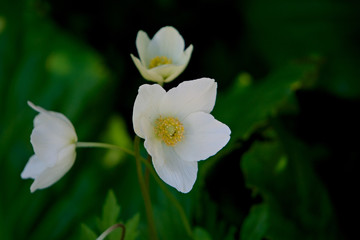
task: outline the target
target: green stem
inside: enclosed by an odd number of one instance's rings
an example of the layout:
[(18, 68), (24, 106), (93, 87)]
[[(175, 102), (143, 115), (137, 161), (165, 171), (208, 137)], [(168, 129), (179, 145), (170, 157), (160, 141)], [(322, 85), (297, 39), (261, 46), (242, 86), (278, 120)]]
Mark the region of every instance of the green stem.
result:
[(148, 189), (146, 188), (146, 184), (144, 179), (143, 176), (141, 164), (140, 147), (139, 148), (140, 138), (137, 136), (135, 136), (134, 143), (134, 148), (136, 163), (137, 169), (137, 173), (139, 181), (140, 187), (144, 201), (147, 219), (149, 227), (150, 239), (154, 240), (158, 239), (154, 220), (152, 208), (151, 201)]
[(172, 194), (168, 189), (166, 185), (163, 182), (158, 176), (151, 165), (147, 159), (143, 158), (141, 158), (141, 160), (146, 166), (149, 171), (153, 176), (156, 181), (162, 190), (169, 199), (174, 205), (178, 211), (180, 215), (180, 217), (189, 236), (192, 237), (193, 235), (190, 224), (189, 223), (187, 219), (187, 217), (184, 210), (181, 205), (178, 201)]
[(121, 224), (122, 223), (118, 223), (110, 227), (101, 234), (96, 240), (101, 240), (106, 239), (104, 238), (108, 236), (106, 235), (108, 235), (117, 228), (122, 228), (122, 234), (120, 240), (124, 240), (125, 236), (125, 232), (126, 230), (125, 225)]
[[(192, 237), (192, 232), (191, 227), (188, 221), (184, 210), (181, 205), (168, 189), (166, 185), (162, 181), (154, 170), (151, 164), (151, 159), (149, 155), (147, 159), (140, 156), (140, 150), (139, 148), (140, 138), (136, 136), (134, 142), (134, 146), (135, 152), (125, 148), (110, 144), (94, 142), (78, 142), (76, 147), (92, 147), (105, 148), (119, 150), (123, 151), (133, 156), (136, 158), (137, 170), (140, 185), (143, 197), (146, 202), (145, 198), (148, 198), (148, 203), (145, 203), (146, 211), (146, 212), (150, 211), (150, 216), (152, 223), (148, 222), (150, 227), (152, 224), (155, 230), (155, 227), (153, 220), (152, 213), (152, 209), (149, 195), (146, 186), (148, 185), (145, 181), (142, 174), (141, 165), (139, 162), (140, 159), (146, 167), (146, 170), (152, 175), (160, 187), (167, 197), (173, 204), (178, 211), (180, 215), (182, 221), (189, 236)], [(157, 239), (156, 230), (152, 231), (156, 234), (154, 239)], [(149, 208), (151, 210), (146, 210)], [(147, 220), (149, 221), (149, 216)], [(144, 197), (145, 194), (147, 197)], [(146, 207), (148, 205), (150, 207)], [(143, 184), (140, 183), (143, 182)]]
[(134, 156), (135, 154), (134, 152), (130, 150), (116, 145), (104, 143), (94, 142), (77, 142), (76, 145), (76, 147), (87, 148), (93, 147), (98, 148), (104, 148), (111, 149), (120, 150), (124, 152), (129, 154), (130, 155)]

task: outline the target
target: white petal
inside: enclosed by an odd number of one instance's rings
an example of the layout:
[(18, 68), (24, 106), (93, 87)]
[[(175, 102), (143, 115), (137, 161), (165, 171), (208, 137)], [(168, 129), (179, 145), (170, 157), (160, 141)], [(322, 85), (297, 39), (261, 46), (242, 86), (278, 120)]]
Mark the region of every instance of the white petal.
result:
[(185, 193), (189, 192), (192, 188), (196, 180), (198, 167), (196, 162), (191, 162), (185, 161), (176, 153), (172, 147), (168, 147), (163, 144), (162, 152), (152, 155), (153, 164), (156, 171), (162, 180), (179, 191)]
[(137, 35), (136, 41), (136, 45), (140, 60), (141, 60), (142, 65), (146, 66), (149, 65), (149, 60), (147, 54), (147, 49), (150, 42), (150, 40), (148, 36), (145, 32), (140, 30)]
[(185, 65), (185, 67), (188, 63), (192, 54), (193, 49), (193, 45), (190, 45), (185, 51), (182, 55), (181, 59), (180, 59), (178, 64), (181, 65)]
[[(153, 68), (148, 71), (152, 72), (156, 72), (156, 74), (161, 76), (162, 78), (162, 82), (169, 82), (168, 78), (173, 75), (176, 74), (177, 77), (184, 69), (184, 67), (183, 66), (179, 66), (172, 64), (167, 64), (165, 65), (161, 65), (157, 67)], [(179, 73), (179, 74), (176, 73), (180, 72)]]
[(180, 121), (191, 113), (201, 111), (209, 113), (211, 112), (214, 106), (216, 98), (216, 94), (217, 84), (213, 79), (205, 78), (195, 80), (183, 82), (176, 87), (169, 90), (163, 98), (160, 107), (160, 112), (165, 115), (172, 116), (176, 116)]
[[(133, 125), (135, 133), (142, 138), (146, 137), (145, 133), (149, 130), (149, 124), (153, 123), (160, 115), (159, 112), (159, 103), (165, 94), (165, 90), (158, 84), (149, 85), (145, 84), (139, 87), (138, 94), (135, 100), (133, 111)], [(147, 123), (146, 129), (142, 126)]]
[[(144, 145), (149, 155), (154, 156), (161, 156), (163, 153), (163, 147), (165, 147), (162, 141), (155, 137), (147, 137), (145, 140)], [(164, 162), (164, 158), (160, 157), (158, 157), (156, 158), (157, 162), (157, 166), (159, 167), (163, 166)]]
[(168, 26), (162, 28), (155, 34), (153, 38), (150, 42), (148, 46), (148, 55), (151, 59), (157, 56), (165, 56), (172, 59), (175, 64), (181, 57), (183, 53), (185, 45), (184, 40), (177, 30), (172, 27)]
[(39, 161), (41, 161), (48, 166), (52, 166), (56, 164), (57, 158), (57, 153), (64, 147), (77, 141), (77, 136), (74, 128), (72, 124), (63, 114), (46, 110), (38, 106), (35, 106), (32, 102), (28, 101), (29, 106), (39, 113), (34, 120), (34, 128), (31, 135), (31, 141), (36, 155)]
[(33, 146), (34, 151), (38, 158), (42, 161), (48, 163), (48, 166), (52, 166), (56, 164), (57, 158), (57, 154), (59, 150), (66, 146), (75, 142), (75, 138), (72, 138), (71, 133), (66, 133), (69, 129), (58, 124), (50, 119), (42, 124), (35, 127), (32, 132), (31, 137), (31, 142)]
[[(73, 126), (69, 119), (62, 114), (60, 113), (46, 110), (39, 106), (34, 105), (32, 102), (28, 101), (28, 105), (32, 108), (39, 113), (35, 119), (34, 120), (34, 127), (43, 123), (43, 121), (46, 121), (53, 120), (49, 122), (57, 122), (55, 123), (64, 127), (64, 128), (68, 128), (72, 130), (66, 132), (76, 136), (74, 127)], [(37, 117), (40, 116), (42, 117)]]
[(33, 155), (29, 160), (26, 165), (24, 169), (21, 174), (21, 178), (25, 179), (28, 178), (33, 178), (33, 179), (46, 169), (46, 164), (42, 163), (44, 162), (40, 160), (35, 156), (37, 155)]
[(147, 80), (156, 82), (161, 83), (163, 82), (163, 77), (160, 75), (155, 71), (151, 71), (140, 62), (140, 60), (131, 54), (132, 59), (134, 63), (138, 69), (143, 78)]
[(66, 174), (73, 165), (76, 157), (75, 146), (75, 144), (68, 146), (62, 150), (59, 154), (59, 160), (54, 166), (47, 168), (40, 173), (35, 179), (35, 180), (31, 186), (30, 190), (33, 192), (38, 189), (42, 189), (50, 186), (56, 182), (62, 177)]
[(202, 112), (197, 112), (189, 115), (183, 122), (185, 130), (185, 135), (183, 141), (174, 146), (174, 148), (178, 155), (182, 157), (185, 161), (195, 161), (204, 160), (214, 155), (221, 149), (226, 145), (230, 138), (230, 134), (231, 132), (228, 126), (222, 123), (217, 120), (210, 114)]
[(178, 64), (174, 70), (173, 70), (171, 74), (167, 75), (167, 76), (164, 80), (164, 82), (169, 82), (173, 80), (181, 74), (187, 66), (188, 63), (190, 59), (193, 48), (193, 47), (194, 46), (190, 45), (185, 52), (182, 57), (180, 61), (179, 62), (179, 66)]

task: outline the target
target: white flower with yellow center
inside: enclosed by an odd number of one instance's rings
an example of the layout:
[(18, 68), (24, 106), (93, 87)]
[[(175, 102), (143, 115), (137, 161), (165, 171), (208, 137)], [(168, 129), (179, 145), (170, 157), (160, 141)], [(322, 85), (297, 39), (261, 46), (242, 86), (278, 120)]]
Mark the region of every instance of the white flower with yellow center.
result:
[(77, 136), (74, 128), (72, 124), (63, 114), (46, 110), (28, 101), (29, 106), (39, 113), (34, 120), (34, 128), (31, 135), (31, 143), (35, 153), (29, 160), (21, 174), (22, 179), (30, 178), (34, 179), (34, 181), (30, 188), (31, 192), (48, 187), (56, 182), (67, 173), (74, 163), (76, 156), (76, 150)]
[(160, 83), (170, 82), (183, 72), (189, 62), (193, 48), (192, 44), (184, 51), (185, 43), (184, 45), (184, 40), (177, 30), (172, 27), (168, 26), (162, 28), (154, 35), (153, 39), (150, 40), (148, 36), (145, 32), (141, 31), (138, 32), (136, 40), (136, 45), (140, 59), (131, 54), (133, 61), (143, 77), (148, 80)]
[(135, 101), (133, 112), (133, 125), (135, 133), (140, 137), (145, 139), (145, 147), (147, 151), (152, 157), (153, 164), (156, 171), (162, 180), (179, 191), (185, 193), (189, 192), (192, 188), (197, 176), (198, 165), (197, 161), (204, 160), (215, 154), (226, 145), (230, 138), (230, 129), (224, 124), (218, 121), (210, 114), (215, 104), (217, 85), (213, 79), (205, 78), (183, 82), (177, 87), (173, 88), (167, 92), (158, 84), (150, 85), (146, 84), (141, 86)]

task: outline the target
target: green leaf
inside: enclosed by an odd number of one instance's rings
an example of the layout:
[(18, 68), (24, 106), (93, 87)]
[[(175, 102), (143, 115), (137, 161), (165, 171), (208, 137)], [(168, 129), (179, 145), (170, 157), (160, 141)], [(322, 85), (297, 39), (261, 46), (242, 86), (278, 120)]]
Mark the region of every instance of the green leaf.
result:
[(212, 239), (209, 233), (205, 230), (199, 227), (196, 227), (194, 230), (193, 234), (194, 236), (194, 240), (210, 240)]
[(352, 26), (352, 22), (359, 22), (358, 7), (356, 1), (349, 2), (324, 0), (314, 1), (292, 0), (294, 1), (278, 0), (271, 1), (263, 0), (256, 1), (247, 1), (244, 5), (244, 14), (250, 30), (249, 41), (253, 44), (255, 44), (261, 58), (265, 60), (267, 64), (274, 68), (282, 65), (288, 61), (308, 55), (313, 54), (319, 54), (325, 58), (323, 75), (319, 80), (319, 84), (322, 88), (344, 97), (359, 97), (360, 91), (358, 77), (360, 72), (358, 67), (359, 57), (357, 47), (357, 43), (349, 40), (349, 36), (355, 35), (358, 29)]
[[(79, 139), (95, 139), (102, 119), (107, 117), (106, 108), (109, 104), (108, 93), (104, 91), (110, 84), (110, 78), (100, 55), (84, 43), (68, 35), (53, 23), (44, 7), (47, 3), (40, 1), (28, 0), (15, 2), (7, 0), (1, 0), (0, 5), (0, 59), (0, 94), (3, 100), (0, 104), (1, 113), (0, 122), (0, 178), (2, 193), (0, 203), (0, 222), (5, 232), (1, 235), (6, 239), (63, 239), (70, 235), (78, 219), (89, 214), (89, 209), (99, 200), (93, 197), (98, 190), (102, 188), (103, 180), (90, 177), (89, 170), (94, 165), (92, 161), (73, 167), (69, 173), (48, 189), (30, 194), (29, 190), (32, 180), (24, 180), (20, 178), (20, 174), (30, 156), (34, 153), (29, 140), (34, 121), (35, 112), (26, 105), (27, 99), (49, 110), (64, 113), (74, 125)], [(83, 162), (85, 154), (77, 154), (77, 162)], [(17, 231), (19, 225), (23, 231)], [(36, 226), (33, 225), (36, 218)]]
[(140, 233), (138, 228), (139, 228), (140, 219), (140, 215), (139, 213), (135, 215), (125, 223), (126, 230), (125, 239), (126, 240), (136, 240)]
[(287, 99), (292, 96), (294, 91), (302, 86), (309, 76), (316, 68), (316, 64), (309, 62), (307, 63), (294, 63), (286, 66), (271, 74), (260, 82), (252, 83), (250, 76), (246, 74), (240, 75), (231, 88), (224, 95), (220, 95), (217, 100), (216, 106), (213, 112), (217, 119), (227, 124), (230, 128), (232, 132), (230, 141), (234, 141), (239, 138), (247, 138), (256, 127), (263, 125), (269, 117), (276, 114)]
[(87, 225), (83, 224), (81, 224), (80, 235), (80, 240), (94, 240), (98, 237), (97, 236)]
[(117, 203), (117, 201), (114, 192), (111, 190), (109, 190), (103, 208), (102, 218), (98, 220), (98, 226), (100, 230), (104, 231), (108, 228), (116, 223), (118, 219), (120, 211), (120, 207)]
[(260, 204), (262, 205), (257, 205), (251, 208), (249, 215), (246, 219), (242, 226), (241, 233), (241, 238), (239, 239), (254, 240), (261, 240), (266, 233), (268, 229), (268, 222), (269, 224), (268, 217), (268, 206), (265, 204)]
[[(119, 115), (115, 115), (110, 118), (106, 128), (103, 138), (103, 142), (111, 143), (118, 146), (122, 146), (123, 148), (132, 149), (132, 141), (127, 130), (126, 124), (123, 118)], [(122, 151), (116, 150), (108, 150), (104, 157), (103, 157), (102, 161), (105, 166), (109, 168), (114, 167), (119, 164), (123, 162), (128, 156), (128, 154)]]
[(262, 205), (254, 207), (245, 221), (241, 234), (246, 239), (261, 239), (265, 237), (272, 239), (336, 239), (338, 234), (329, 198), (324, 187), (317, 177), (309, 161), (311, 158), (311, 152), (301, 143), (279, 130), (278, 132), (281, 137), (281, 142), (276, 138), (269, 142), (256, 142), (248, 152), (243, 157), (241, 164), (242, 169), (244, 173), (247, 186), (253, 190), (254, 195), (260, 194), (264, 201)]

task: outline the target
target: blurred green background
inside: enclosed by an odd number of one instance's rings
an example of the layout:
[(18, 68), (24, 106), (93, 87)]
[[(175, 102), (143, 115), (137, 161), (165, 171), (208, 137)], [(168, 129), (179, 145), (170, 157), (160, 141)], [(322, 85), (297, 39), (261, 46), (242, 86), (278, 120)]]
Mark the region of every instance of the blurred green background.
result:
[[(168, 25), (176, 27), (184, 38), (186, 46), (193, 43), (194, 51), (188, 67), (181, 76), (164, 87), (168, 89), (178, 85), (181, 81), (205, 77), (215, 78), (218, 83), (218, 96), (213, 115), (232, 129), (232, 137), (228, 145), (215, 156), (200, 163), (197, 182), (190, 194), (182, 194), (168, 187), (184, 209), (193, 231), (193, 237), (189, 237), (174, 206), (150, 176), (150, 188), (159, 239), (243, 239), (247, 240), (268, 239), (353, 239), (358, 236), (357, 225), (359, 198), (356, 194), (358, 178), (360, 119), (357, 113), (360, 108), (360, 18), (358, 1), (323, 0), (246, 0), (232, 1), (198, 0), (147, 0), (86, 2), (59, 0), (0, 0), (0, 239), (93, 239), (111, 224), (120, 221), (124, 222), (129, 230), (126, 239), (148, 239), (146, 217), (135, 171), (135, 159), (122, 153), (97, 149), (78, 149), (75, 165), (61, 180), (49, 188), (30, 193), (31, 180), (21, 180), (20, 174), (33, 151), (29, 141), (35, 112), (27, 106), (26, 101), (30, 100), (44, 108), (63, 113), (74, 123), (80, 141), (99, 141), (117, 144), (131, 148), (134, 135), (131, 122), (132, 108), (138, 87), (145, 83), (130, 58), (130, 53), (137, 55), (135, 40), (138, 30), (144, 30), (151, 37), (162, 27)], [(117, 231), (110, 239), (119, 239)]]

